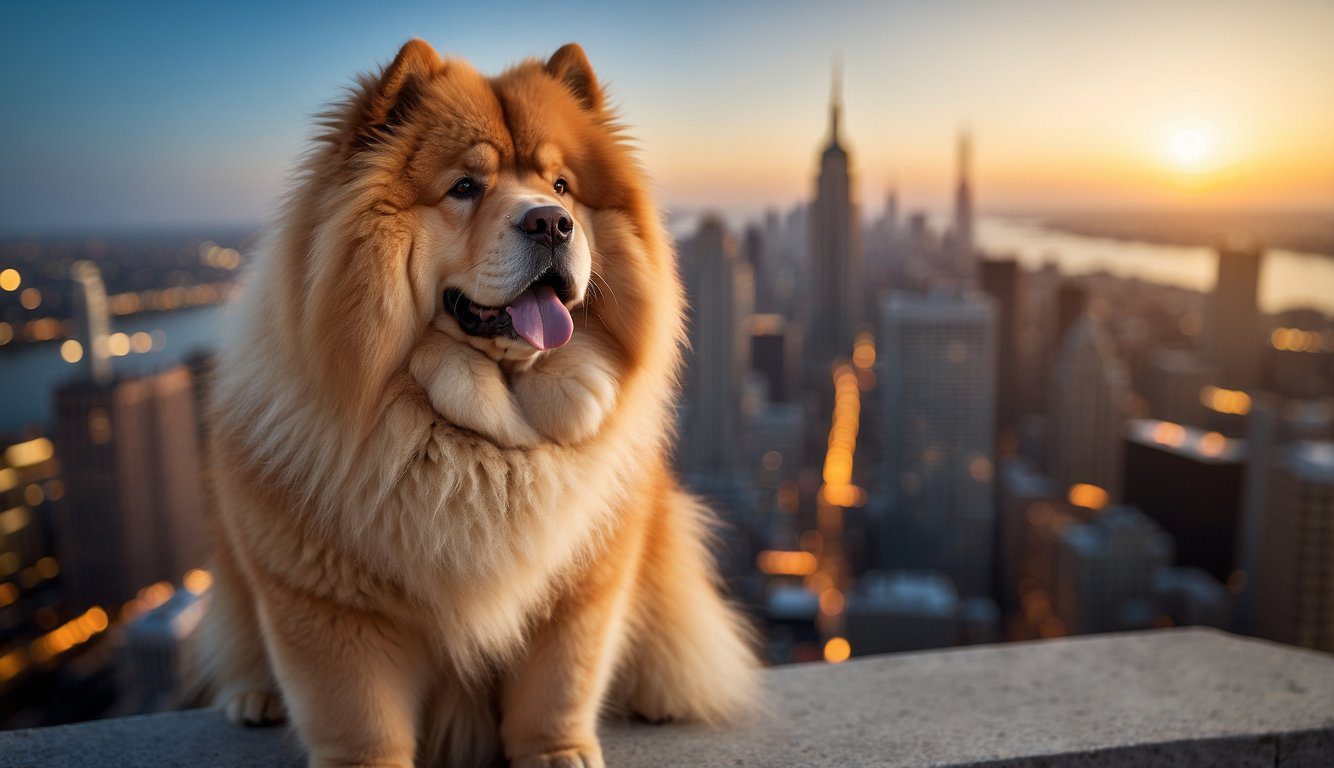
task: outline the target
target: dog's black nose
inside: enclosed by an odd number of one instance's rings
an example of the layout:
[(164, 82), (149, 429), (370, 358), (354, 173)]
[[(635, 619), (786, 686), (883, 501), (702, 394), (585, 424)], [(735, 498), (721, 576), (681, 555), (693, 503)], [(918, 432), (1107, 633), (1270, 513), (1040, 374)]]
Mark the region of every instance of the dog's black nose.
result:
[(574, 230), (574, 223), (565, 209), (561, 206), (550, 205), (531, 208), (524, 214), (520, 223), (520, 228), (528, 237), (541, 244), (551, 247), (568, 241)]

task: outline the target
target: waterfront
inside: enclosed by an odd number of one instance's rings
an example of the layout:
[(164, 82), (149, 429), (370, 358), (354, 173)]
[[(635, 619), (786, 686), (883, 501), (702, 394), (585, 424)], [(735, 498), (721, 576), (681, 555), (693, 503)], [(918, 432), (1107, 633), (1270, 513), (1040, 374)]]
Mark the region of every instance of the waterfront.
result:
[[(59, 343), (52, 342), (2, 350), (0, 358), (0, 434), (14, 433), (30, 425), (50, 426), (53, 420), (53, 401), (55, 389), (79, 373), (82, 365), (66, 363), (61, 357)], [(195, 352), (215, 349), (223, 336), (222, 307), (211, 306), (162, 313), (146, 313), (113, 319), (113, 330), (126, 333), (149, 332), (155, 337), (152, 351), (113, 358), (115, 372), (144, 373), (179, 362)]]
[[(1212, 248), (1149, 243), (1073, 234), (1050, 228), (1031, 220), (982, 217), (978, 222), (978, 239), (981, 248), (990, 255), (1013, 254), (1024, 268), (1035, 269), (1053, 261), (1066, 275), (1078, 275), (1101, 271), (1122, 277), (1135, 277), (1149, 282), (1178, 286), (1204, 292), (1212, 291), (1216, 277), (1217, 255)], [(1270, 314), (1303, 307), (1316, 309), (1328, 315), (1334, 315), (1334, 258), (1271, 248), (1267, 253), (1262, 269), (1258, 297), (1261, 310)]]

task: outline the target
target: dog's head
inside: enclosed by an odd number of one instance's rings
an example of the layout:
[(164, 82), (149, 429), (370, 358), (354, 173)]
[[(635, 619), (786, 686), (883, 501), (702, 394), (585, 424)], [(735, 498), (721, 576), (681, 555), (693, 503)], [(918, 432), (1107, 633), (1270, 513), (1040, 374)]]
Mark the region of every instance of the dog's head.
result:
[(313, 252), (339, 252), (338, 242), (354, 244), (345, 258), (310, 266), (332, 290), (316, 290), (315, 295), (330, 297), (324, 319), (346, 323), (350, 309), (372, 302), (384, 316), (372, 322), (404, 329), (400, 337), (380, 340), (396, 354), (412, 341), (406, 327), (421, 328), (428, 323), (462, 338), (497, 359), (529, 357), (564, 344), (575, 330), (571, 310), (582, 316), (596, 275), (597, 211), (624, 206), (643, 186), (610, 121), (594, 71), (578, 45), (563, 46), (548, 61), (528, 61), (494, 78), (483, 77), (462, 60), (442, 59), (428, 43), (413, 39), (378, 77), (364, 78), (347, 104), (330, 116), (325, 155), (313, 168), (306, 189), (325, 198), (303, 208), (315, 211)]

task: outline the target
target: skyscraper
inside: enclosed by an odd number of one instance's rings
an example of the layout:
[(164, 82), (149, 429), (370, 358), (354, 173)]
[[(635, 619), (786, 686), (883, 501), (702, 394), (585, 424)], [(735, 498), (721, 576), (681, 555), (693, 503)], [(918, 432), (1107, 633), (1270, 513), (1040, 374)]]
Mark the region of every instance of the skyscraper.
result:
[(941, 571), (952, 578), (961, 596), (988, 596), (990, 587), (994, 520), (993, 471), (996, 345), (996, 309), (990, 300), (981, 296), (935, 294), (924, 297), (895, 293), (888, 298), (882, 310), (882, 331), (877, 362), (884, 418), (881, 442), (886, 458), (883, 479), (886, 510), (882, 567), (889, 569), (924, 569)]
[(683, 437), (682, 464), (686, 470), (735, 469), (742, 463), (740, 403), (745, 377), (750, 365), (750, 318), (753, 287), (750, 267), (740, 256), (737, 244), (718, 216), (706, 216), (695, 235), (682, 244), (682, 260), (692, 316), (689, 327), (692, 354), (689, 360), (686, 387), (687, 414)]
[(823, 366), (835, 358), (850, 356), (857, 327), (863, 320), (863, 256), (857, 240), (857, 230), (850, 174), (850, 160), (841, 138), (841, 75), (836, 72), (831, 96), (829, 138), (821, 154), (814, 201), (811, 207), (811, 257), (810, 270), (814, 293), (813, 305), (810, 309), (807, 346), (812, 364)]
[(1221, 379), (1217, 384), (1232, 389), (1252, 389), (1258, 382), (1261, 342), (1259, 325), (1258, 288), (1263, 252), (1259, 248), (1225, 246), (1218, 250), (1217, 282), (1209, 301), (1207, 336), (1208, 349), (1212, 361), (1219, 367)]
[(1019, 271), (1017, 262), (1012, 259), (984, 260), (980, 261), (981, 289), (995, 301), (997, 309), (997, 394), (996, 413), (998, 434), (1002, 428), (1015, 426), (1020, 412), (1018, 329), (1017, 315), (1019, 300)]
[(756, 495), (747, 460), (742, 402), (746, 375), (749, 368), (751, 303), (754, 297), (750, 266), (742, 259), (737, 243), (717, 216), (709, 215), (702, 221), (697, 233), (681, 245), (683, 269), (692, 315), (689, 327), (692, 354), (688, 362), (681, 447), (678, 459), (686, 485), (710, 501), (727, 523), (720, 565), (725, 576), (733, 579), (753, 571), (756, 518)]
[(1060, 494), (1079, 482), (1103, 488), (1113, 499), (1118, 498), (1122, 470), (1123, 428), (1131, 392), (1128, 374), (1098, 321), (1086, 312), (1067, 332), (1051, 376), (1049, 404), (1048, 468)]
[(966, 131), (959, 134), (957, 149), (957, 175), (952, 224), (950, 233), (951, 249), (954, 260), (954, 270), (958, 277), (969, 283), (974, 278), (975, 266), (975, 219), (971, 177), (971, 136)]
[(188, 569), (202, 564), (206, 553), (205, 510), (193, 380), (188, 367), (180, 366), (145, 377), (119, 378), (105, 384), (78, 380), (56, 391), (57, 444), (66, 469), (67, 500), (61, 532), (62, 571), (67, 575), (71, 597), (79, 604), (117, 605), (134, 596), (137, 590), (159, 580), (176, 580)]
[(1268, 487), (1272, 500), (1262, 525), (1256, 606), (1257, 631), (1263, 637), (1334, 653), (1334, 442), (1301, 441), (1291, 445), (1273, 471)]

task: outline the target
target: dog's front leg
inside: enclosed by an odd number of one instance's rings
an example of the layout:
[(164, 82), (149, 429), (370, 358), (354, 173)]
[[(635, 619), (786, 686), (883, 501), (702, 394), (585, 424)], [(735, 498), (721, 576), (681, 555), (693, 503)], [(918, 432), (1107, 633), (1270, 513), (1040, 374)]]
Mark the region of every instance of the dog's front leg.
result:
[[(622, 650), (637, 569), (626, 567), (594, 568), (555, 606), (550, 619), (533, 633), (526, 657), (505, 677), (501, 693), (501, 739), (512, 768), (605, 768), (596, 731), (598, 715)], [(630, 516), (619, 529), (602, 561), (620, 563), (635, 563), (642, 552), (644, 519)]]
[(592, 335), (578, 334), (563, 348), (544, 353), (529, 367), (513, 375), (513, 392), (529, 423), (547, 438), (562, 445), (574, 445), (594, 435), (615, 405), (617, 375), (611, 353), (602, 342)]
[(410, 372), (426, 393), (433, 409), (454, 425), (477, 432), (503, 448), (528, 448), (540, 440), (540, 436), (526, 420), (509, 389), (505, 376), (495, 361), (463, 342), (432, 328), (414, 350), (410, 362)]
[(421, 652), (408, 634), (377, 616), (342, 607), (283, 586), (272, 585), (259, 599), (265, 641), (273, 660), (288, 713), (309, 752), (310, 768), (352, 767), (411, 768), (416, 748), (416, 723), (422, 695)]

